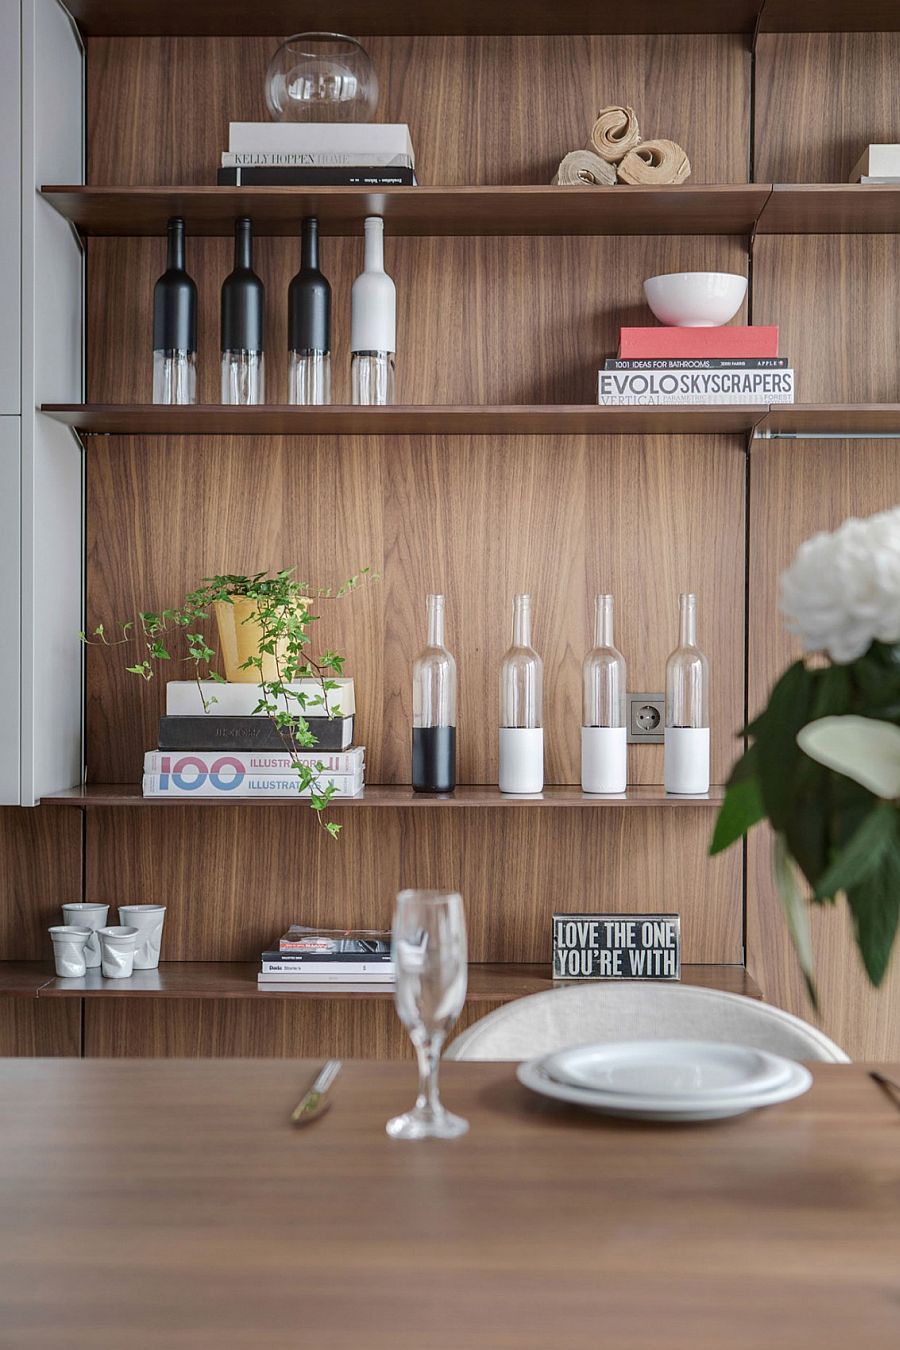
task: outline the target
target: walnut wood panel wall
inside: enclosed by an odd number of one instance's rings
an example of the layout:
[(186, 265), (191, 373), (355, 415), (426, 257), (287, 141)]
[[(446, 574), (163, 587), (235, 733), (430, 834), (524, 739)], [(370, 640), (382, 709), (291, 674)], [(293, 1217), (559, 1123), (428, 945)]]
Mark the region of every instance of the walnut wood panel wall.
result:
[[(410, 122), (416, 151), (417, 174), (422, 183), (453, 184), (549, 182), (563, 153), (584, 144), (597, 107), (622, 100), (638, 108), (645, 136), (668, 136), (689, 147), (694, 182), (746, 182), (750, 59), (748, 38), (732, 35), (366, 38), (366, 43), (378, 70), (381, 94), (376, 120)], [(195, 38), (89, 39), (88, 44), (88, 183), (99, 184), (213, 183), (231, 120), (266, 120), (263, 77), (270, 57), (281, 38)]]
[[(777, 608), (777, 576), (789, 563), (798, 544), (818, 530), (833, 529), (849, 515), (865, 515), (900, 504), (900, 450), (896, 441), (867, 442), (826, 442), (773, 443), (755, 453), (752, 463), (750, 503), (751, 558), (749, 628), (749, 698), (751, 712), (763, 705), (775, 676), (800, 654), (799, 643), (785, 634)], [(817, 980), (820, 994), (822, 1025), (853, 1057), (890, 1058), (900, 1054), (900, 952), (896, 950), (881, 993), (874, 993), (867, 983), (854, 947), (843, 903), (837, 910), (826, 907), (816, 913), (813, 929)], [(772, 882), (769, 840), (758, 831), (748, 848), (747, 933), (748, 966), (769, 1000), (809, 1018), (811, 1013)]]
[[(135, 1000), (85, 1001), (84, 1054), (89, 1057), (319, 1057), (326, 1053), (341, 1058), (412, 1058), (412, 1046), (390, 1000), (344, 999), (301, 1002), (274, 997), (270, 1002), (249, 1004), (241, 1000), (163, 1001)], [(465, 1006), (453, 1034), (501, 1005), (479, 1002)]]
[[(88, 451), (88, 617), (106, 622), (170, 600), (198, 576), (225, 567), (252, 569), (292, 561), (316, 580), (335, 581), (369, 562), (384, 578), (329, 616), (329, 639), (352, 656), (371, 782), (406, 779), (409, 662), (421, 639), (422, 595), (433, 587), (450, 595), (450, 634), (462, 671), (461, 781), (495, 779), (496, 665), (507, 641), (511, 593), (532, 589), (547, 679), (548, 781), (577, 782), (578, 668), (588, 637), (588, 596), (613, 589), (633, 688), (659, 689), (677, 589), (697, 589), (713, 678), (714, 780), (723, 779), (743, 713), (745, 624), (749, 627), (751, 709), (790, 653), (774, 603), (775, 577), (803, 536), (898, 500), (897, 443), (756, 445), (747, 519), (743, 446), (736, 438), (513, 437), (91, 440)], [(743, 939), (741, 855), (705, 858), (710, 816), (700, 811), (349, 812), (339, 845), (324, 840), (303, 811), (162, 808), (85, 812), (87, 898), (167, 899), (167, 954), (174, 959), (251, 959), (281, 923), (297, 914), (385, 922), (394, 890), (408, 881), (458, 884), (467, 898), (473, 959), (543, 960), (549, 913), (563, 900), (631, 911), (665, 905), (683, 912), (686, 961), (740, 961)], [(637, 107), (645, 134), (669, 134), (688, 148), (695, 182), (746, 182), (750, 165), (750, 37), (697, 36), (367, 39), (383, 83), (378, 118), (411, 122), (421, 181), (438, 184), (547, 182), (562, 152), (583, 143), (596, 106), (621, 99)], [(700, 268), (745, 271), (748, 241), (722, 238), (387, 239), (387, 265), (399, 283), (399, 397), (421, 403), (593, 402), (597, 362), (613, 348), (618, 324), (646, 321), (640, 281), (656, 272)], [(88, 42), (89, 182), (96, 184), (212, 183), (229, 120), (263, 118), (263, 70), (277, 39), (93, 39)], [(802, 401), (897, 401), (898, 236), (759, 237), (753, 250), (752, 321), (779, 323)], [(898, 138), (900, 39), (896, 34), (761, 35), (755, 61), (754, 175), (758, 181), (844, 181), (866, 142)], [(87, 1053), (396, 1053), (405, 1048), (386, 1005), (193, 1004), (93, 1000), (84, 1007)], [(159, 239), (91, 239), (88, 250), (88, 398), (115, 403), (147, 399), (151, 287), (163, 264)], [(0, 840), (15, 857), (11, 878), (0, 875), (3, 957), (44, 955), (45, 929), (60, 899), (81, 896), (81, 812), (3, 813)], [(118, 653), (90, 654), (87, 758), (93, 780), (135, 781), (163, 693), (123, 675)], [(825, 1025), (853, 1054), (897, 1055), (898, 962), (881, 997), (867, 991), (836, 914), (816, 926)], [(747, 857), (747, 940), (751, 967), (768, 998), (807, 1014), (782, 920), (768, 882), (764, 839), (755, 839)], [(231, 262), (227, 240), (189, 240), (189, 265), (201, 292), (200, 398), (217, 399), (218, 287)], [(269, 291), (269, 398), (284, 398), (285, 291), (298, 262), (292, 241), (262, 239), (256, 257)], [(349, 284), (359, 265), (359, 240), (325, 240), (325, 268), (336, 289), (335, 398), (347, 399)], [(0, 1028), (0, 1047), (77, 1046), (76, 1000), (42, 1028), (18, 999)], [(661, 754), (652, 746), (631, 755), (635, 782), (660, 782)], [(749, 613), (745, 613), (745, 549), (750, 560)], [(306, 892), (293, 881), (302, 860)]]
[(896, 302), (900, 285), (900, 234), (858, 235), (757, 236), (754, 248), (752, 313), (754, 322), (779, 324), (781, 351), (789, 356), (796, 371), (797, 401), (806, 403), (895, 402), (900, 398), (900, 308)]
[(17, 1057), (78, 1056), (81, 1052), (81, 1014), (79, 1000), (59, 1000), (57, 1004), (50, 1001), (39, 1002), (36, 998), (6, 997), (0, 999), (0, 1057)]
[[(666, 655), (674, 641), (677, 591), (691, 588), (699, 593), (701, 631), (713, 668), (714, 782), (721, 781), (742, 716), (743, 537), (745, 461), (740, 438), (486, 437), (94, 439), (88, 455), (88, 627), (177, 602), (186, 586), (209, 573), (297, 564), (300, 575), (330, 585), (369, 563), (383, 578), (347, 600), (323, 603), (322, 640), (349, 654), (348, 671), (358, 679), (359, 724), (370, 782), (409, 782), (410, 668), (422, 640), (425, 593), (436, 588), (447, 593), (449, 634), (460, 668), (460, 782), (496, 783), (497, 670), (510, 636), (512, 595), (524, 589), (534, 594), (536, 641), (544, 658), (548, 783), (578, 783), (581, 662), (591, 638), (590, 596), (607, 588), (617, 595), (620, 640), (631, 661), (631, 688), (662, 690)], [(119, 649), (93, 648), (89, 660), (88, 766), (93, 781), (136, 781), (146, 746), (154, 744), (165, 678), (149, 687), (123, 670), (132, 661)], [(630, 764), (634, 782), (661, 782), (661, 746), (635, 748)]]
[(757, 42), (755, 68), (755, 121), (754, 178), (760, 182), (805, 183), (845, 182), (868, 143), (896, 142), (900, 125), (900, 84), (896, 78), (900, 62), (900, 33), (845, 33), (761, 34)]
[(706, 858), (712, 816), (706, 809), (599, 811), (589, 808), (555, 812), (541, 809), (428, 811), (378, 810), (344, 814), (345, 828), (338, 844), (329, 839), (306, 811), (290, 805), (267, 808), (201, 807), (202, 818), (189, 808), (175, 806), (88, 811), (86, 899), (113, 902), (121, 897), (167, 904), (165, 947), (168, 960), (252, 960), (289, 921), (380, 926), (389, 923), (394, 895), (407, 885), (459, 888), (466, 901), (470, 961), (541, 962), (549, 960), (550, 916), (561, 907), (644, 913), (658, 904), (682, 914), (683, 960), (692, 963), (737, 963), (741, 961), (740, 859), (738, 851), (714, 862)]
[[(386, 266), (397, 281), (398, 305), (397, 402), (435, 404), (595, 403), (598, 365), (616, 346), (620, 324), (647, 322), (642, 279), (664, 272), (701, 269), (746, 272), (746, 241), (729, 236), (609, 237), (387, 238), (385, 248)], [(165, 266), (165, 244), (161, 239), (91, 239), (88, 243), (88, 397), (92, 402), (149, 402), (151, 374), (149, 352), (153, 284)], [(228, 239), (188, 240), (188, 266), (200, 289), (198, 399), (209, 404), (219, 400), (219, 294), (222, 281), (232, 268), (233, 246)], [(287, 296), (289, 281), (299, 266), (299, 243), (266, 237), (257, 241), (253, 261), (267, 288), (267, 390), (270, 402), (286, 402)], [(324, 239), (322, 264), (334, 288), (334, 401), (349, 402), (350, 286), (363, 261), (361, 239)]]
[(80, 812), (48, 807), (30, 809), (0, 808), (0, 959), (14, 961), (38, 960), (48, 956), (47, 926), (60, 921), (60, 904), (80, 901), (82, 897), (82, 821)]

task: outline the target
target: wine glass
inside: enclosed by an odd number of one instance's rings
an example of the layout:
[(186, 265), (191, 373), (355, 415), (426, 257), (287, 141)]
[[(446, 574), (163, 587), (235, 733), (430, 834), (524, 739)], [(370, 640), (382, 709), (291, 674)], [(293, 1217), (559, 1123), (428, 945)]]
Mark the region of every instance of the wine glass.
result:
[(423, 890), (403, 890), (397, 897), (392, 934), (392, 951), (396, 981), (395, 1003), (399, 1017), (409, 1032), (417, 1056), (419, 1071), (419, 1089), (414, 1109), (387, 1122), (387, 1135), (399, 1139), (454, 1138), (467, 1132), (469, 1122), (445, 1110), (439, 1099), (438, 1070), (442, 1046), (464, 1003), (467, 986), (467, 949), (463, 903), (460, 894)]

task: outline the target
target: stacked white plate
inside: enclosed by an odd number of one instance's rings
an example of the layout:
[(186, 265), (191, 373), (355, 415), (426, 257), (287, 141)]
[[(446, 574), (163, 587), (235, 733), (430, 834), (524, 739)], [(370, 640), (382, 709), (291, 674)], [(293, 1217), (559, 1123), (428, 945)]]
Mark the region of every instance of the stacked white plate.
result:
[(698, 1121), (724, 1118), (786, 1101), (807, 1092), (813, 1080), (809, 1072), (798, 1063), (764, 1051), (726, 1043), (680, 1040), (655, 1040), (583, 1045), (569, 1048), (519, 1064), (518, 1081), (539, 1094), (611, 1115), (662, 1121)]

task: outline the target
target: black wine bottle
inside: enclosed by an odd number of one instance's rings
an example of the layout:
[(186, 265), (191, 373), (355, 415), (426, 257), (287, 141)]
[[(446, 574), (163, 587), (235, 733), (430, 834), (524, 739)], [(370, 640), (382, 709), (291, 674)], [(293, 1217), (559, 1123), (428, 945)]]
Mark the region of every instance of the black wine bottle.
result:
[(265, 400), (264, 375), (264, 317), (265, 295), (263, 283), (252, 269), (252, 223), (248, 217), (235, 222), (235, 244), (234, 269), (224, 281), (221, 294), (221, 399), (223, 404), (262, 404)]
[(301, 241), (301, 267), (290, 283), (288, 301), (289, 380), (288, 402), (292, 404), (326, 404), (331, 402), (331, 287), (320, 269), (319, 254), (318, 220), (315, 216), (303, 219)]
[(152, 401), (156, 404), (192, 404), (196, 402), (197, 296), (197, 287), (185, 269), (185, 227), (183, 218), (174, 217), (169, 220), (167, 228), (167, 266), (154, 287), (153, 320), (153, 362)]

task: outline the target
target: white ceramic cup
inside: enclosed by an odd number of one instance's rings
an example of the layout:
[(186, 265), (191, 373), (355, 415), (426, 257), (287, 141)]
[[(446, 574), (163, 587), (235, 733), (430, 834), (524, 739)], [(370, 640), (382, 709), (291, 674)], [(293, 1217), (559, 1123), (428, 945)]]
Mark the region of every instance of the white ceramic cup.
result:
[(93, 931), (85, 947), (85, 962), (88, 969), (99, 967), (101, 963), (100, 943), (95, 931), (105, 926), (108, 919), (109, 906), (98, 903), (67, 903), (62, 906), (63, 925), (85, 927)]
[(135, 947), (139, 931), (134, 926), (109, 926), (97, 930), (101, 948), (101, 963), (102, 975), (106, 978), (126, 978), (132, 975), (134, 964)]
[(156, 969), (159, 964), (161, 939), (166, 910), (165, 906), (150, 904), (135, 904), (118, 906), (118, 917), (121, 925), (137, 928), (138, 935), (134, 958), (134, 970)]
[(85, 953), (87, 944), (93, 935), (93, 930), (87, 927), (78, 927), (71, 925), (49, 927), (49, 931), (53, 944), (56, 975), (65, 978), (74, 978), (83, 977), (86, 973)]

